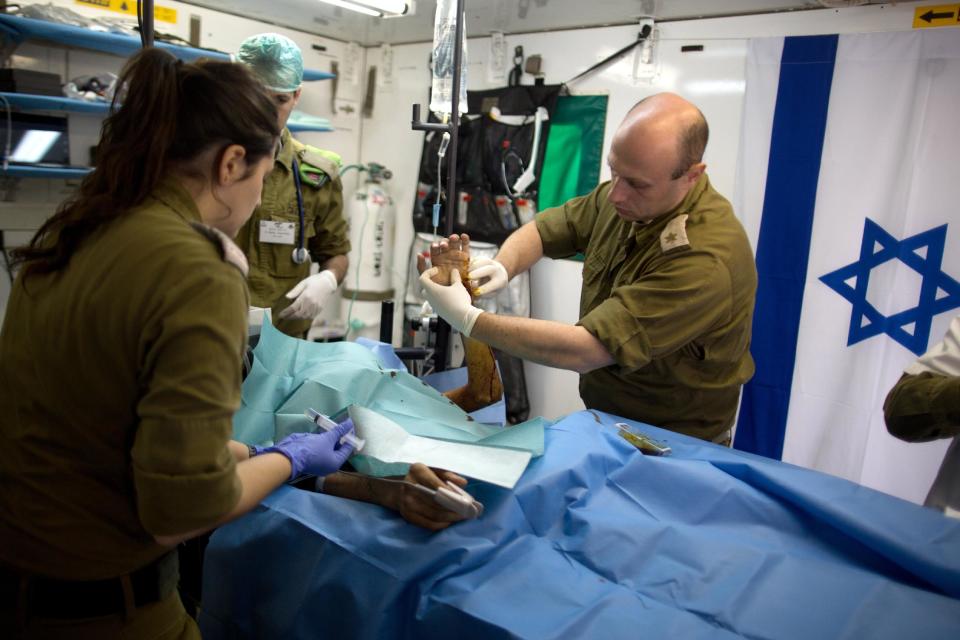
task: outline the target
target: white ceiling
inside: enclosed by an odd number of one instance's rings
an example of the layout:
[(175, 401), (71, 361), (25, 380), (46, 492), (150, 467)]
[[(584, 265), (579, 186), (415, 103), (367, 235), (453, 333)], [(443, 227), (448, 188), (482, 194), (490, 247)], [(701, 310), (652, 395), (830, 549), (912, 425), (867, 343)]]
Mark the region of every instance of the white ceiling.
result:
[[(467, 36), (486, 36), (492, 31), (501, 31), (507, 34), (636, 23), (639, 17), (651, 15), (660, 21), (812, 9), (848, 3), (859, 4), (856, 0), (465, 0)], [(191, 1), (187, 3), (245, 17), (342, 41), (356, 41), (364, 45), (394, 44), (431, 41), (436, 0), (413, 0), (413, 15), (385, 19), (370, 17), (314, 0), (207, 0)], [(874, 4), (880, 4), (881, 0), (869, 0)]]

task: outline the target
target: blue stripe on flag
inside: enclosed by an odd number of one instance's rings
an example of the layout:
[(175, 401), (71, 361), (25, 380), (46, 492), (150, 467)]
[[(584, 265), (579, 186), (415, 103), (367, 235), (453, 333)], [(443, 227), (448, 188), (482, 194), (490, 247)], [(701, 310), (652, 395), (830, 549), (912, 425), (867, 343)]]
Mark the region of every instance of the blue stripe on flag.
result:
[(778, 459), (782, 454), (788, 412), (819, 172), (838, 36), (786, 37), (782, 55), (762, 216), (757, 249), (758, 285), (751, 350), (756, 363), (756, 375), (744, 389), (736, 434), (735, 448)]

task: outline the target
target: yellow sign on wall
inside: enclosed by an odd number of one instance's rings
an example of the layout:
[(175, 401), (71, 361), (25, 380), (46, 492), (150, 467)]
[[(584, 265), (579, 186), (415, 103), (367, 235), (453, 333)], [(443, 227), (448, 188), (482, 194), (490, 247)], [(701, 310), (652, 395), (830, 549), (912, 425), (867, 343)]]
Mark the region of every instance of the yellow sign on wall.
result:
[[(137, 2), (134, 0), (75, 0), (75, 3), (80, 5), (98, 8), (133, 16), (137, 16)], [(177, 21), (177, 11), (174, 9), (154, 5), (154, 12), (155, 20), (175, 24)]]
[(922, 28), (952, 26), (960, 26), (960, 4), (949, 4), (945, 5), (928, 5), (915, 8), (914, 19), (912, 24), (913, 28)]

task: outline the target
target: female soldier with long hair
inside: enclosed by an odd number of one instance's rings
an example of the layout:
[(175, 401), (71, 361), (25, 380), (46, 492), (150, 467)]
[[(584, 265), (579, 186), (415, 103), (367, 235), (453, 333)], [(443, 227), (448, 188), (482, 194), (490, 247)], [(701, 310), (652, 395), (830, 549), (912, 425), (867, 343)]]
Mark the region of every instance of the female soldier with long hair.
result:
[(245, 446), (229, 442), (232, 415), (238, 406), (248, 303), (244, 257), (230, 240), (258, 204), (264, 177), (272, 169), (280, 131), (275, 103), (243, 66), (225, 62), (182, 63), (161, 50), (147, 49), (133, 57), (120, 76), (122, 106), (104, 122), (95, 170), (15, 257), (21, 268), (12, 291), (0, 339), (0, 623), (0, 636), (93, 638), (192, 637), (200, 635), (178, 599), (175, 544), (243, 514), (283, 482), (304, 472), (325, 476), (338, 468), (351, 451), (337, 443), (349, 425), (322, 435), (297, 434), (249, 460)]

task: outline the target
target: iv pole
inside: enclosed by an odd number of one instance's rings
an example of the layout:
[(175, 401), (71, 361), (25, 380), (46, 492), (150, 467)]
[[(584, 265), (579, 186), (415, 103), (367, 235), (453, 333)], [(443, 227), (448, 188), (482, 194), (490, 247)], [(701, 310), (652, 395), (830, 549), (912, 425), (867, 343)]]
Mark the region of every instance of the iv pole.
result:
[(154, 46), (154, 0), (142, 0), (139, 4), (139, 9), (141, 13), (141, 42), (143, 48)]
[[(451, 118), (449, 123), (430, 123), (421, 121), (421, 104), (413, 104), (411, 128), (415, 130), (447, 132), (451, 136), (447, 153), (448, 163), (448, 173), (444, 213), (445, 219), (445, 236), (449, 237), (453, 232), (453, 220), (452, 209), (457, 201), (457, 156), (459, 121), (459, 90), (462, 72), (462, 54), (464, 34), (464, 0), (457, 0), (454, 51), (454, 63)], [(446, 369), (447, 353), (449, 349), (450, 325), (438, 316), (436, 344), (433, 358), (435, 371), (442, 371)]]

